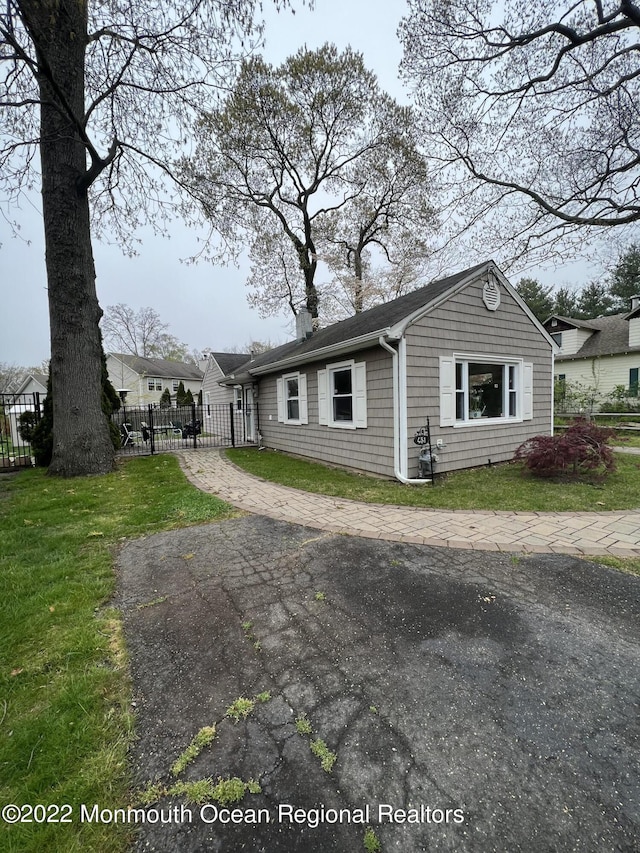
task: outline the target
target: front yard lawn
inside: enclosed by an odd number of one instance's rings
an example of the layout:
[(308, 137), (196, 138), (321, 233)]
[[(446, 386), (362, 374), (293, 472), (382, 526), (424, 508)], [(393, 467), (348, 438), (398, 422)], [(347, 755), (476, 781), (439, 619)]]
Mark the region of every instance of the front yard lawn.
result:
[[(47, 476), (43, 470), (31, 470), (0, 478), (0, 571), (3, 585), (0, 600), (0, 799), (3, 805), (70, 805), (72, 822), (41, 823), (42, 813), (32, 814), (32, 823), (0, 824), (0, 850), (24, 853), (91, 851), (95, 853), (119, 853), (130, 848), (128, 826), (80, 822), (80, 804), (104, 808), (126, 807), (129, 795), (127, 749), (132, 733), (127, 657), (121, 638), (119, 614), (108, 606), (114, 591), (113, 549), (121, 539), (235, 515), (231, 507), (189, 485), (173, 455), (128, 460), (111, 475), (65, 480)], [(69, 818), (69, 811), (48, 812), (48, 817)]]
[(640, 448), (640, 433), (633, 431), (624, 432), (620, 431), (616, 434), (615, 443), (623, 447), (627, 447)]
[(617, 470), (603, 483), (590, 484), (573, 482), (557, 483), (536, 479), (525, 473), (520, 465), (506, 464), (457, 472), (438, 479), (434, 488), (431, 484), (411, 486), (355, 473), (296, 458), (280, 452), (250, 448), (238, 448), (227, 451), (228, 458), (246, 471), (264, 479), (306, 491), (366, 502), (446, 509), (464, 509), (550, 512), (555, 511), (604, 511), (640, 508), (640, 456), (616, 454)]

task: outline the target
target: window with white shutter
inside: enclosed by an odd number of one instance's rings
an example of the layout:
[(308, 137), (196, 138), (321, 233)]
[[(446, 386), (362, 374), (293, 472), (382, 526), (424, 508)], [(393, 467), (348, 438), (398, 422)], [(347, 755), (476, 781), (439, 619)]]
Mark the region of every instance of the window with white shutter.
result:
[(474, 425), (508, 420), (521, 421), (533, 418), (533, 365), (520, 359), (503, 359), (481, 355), (454, 354), (440, 357), (440, 426)]
[(278, 421), (289, 424), (300, 425), (308, 423), (307, 382), (306, 375), (295, 372), (283, 376), (277, 379), (277, 397)]
[(366, 363), (352, 360), (329, 365), (325, 370), (318, 371), (318, 391), (319, 423), (332, 427), (346, 429), (367, 428), (367, 418)]

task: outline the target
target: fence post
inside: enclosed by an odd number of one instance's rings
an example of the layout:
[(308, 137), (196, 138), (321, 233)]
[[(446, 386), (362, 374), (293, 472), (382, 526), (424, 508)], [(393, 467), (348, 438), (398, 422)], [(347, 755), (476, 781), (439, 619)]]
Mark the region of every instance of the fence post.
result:
[(231, 444), (235, 449), (235, 416), (234, 403), (230, 401), (229, 405), (230, 421)]
[(155, 451), (155, 436), (153, 418), (153, 408), (150, 403), (148, 406), (148, 413), (149, 423), (148, 421), (150, 439), (151, 455), (154, 455)]
[(190, 405), (191, 411), (191, 418), (193, 438), (193, 446), (195, 450), (197, 447), (197, 441), (196, 418), (196, 405), (194, 400)]

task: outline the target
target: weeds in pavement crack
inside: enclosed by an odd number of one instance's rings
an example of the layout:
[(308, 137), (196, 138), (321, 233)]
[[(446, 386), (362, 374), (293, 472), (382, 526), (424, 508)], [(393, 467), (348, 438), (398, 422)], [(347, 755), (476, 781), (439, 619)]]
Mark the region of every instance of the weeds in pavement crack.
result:
[[(329, 749), (325, 741), (319, 738), (310, 741), (310, 747), (311, 751), (316, 757), (320, 758), (321, 767), (326, 772), (330, 772), (337, 758), (337, 754)], [(295, 722), (296, 730), (299, 734), (311, 738), (313, 731), (311, 724), (306, 715), (303, 713), (297, 717)]]
[[(225, 778), (219, 777), (216, 783), (211, 777), (192, 781), (176, 781), (171, 786), (160, 783), (150, 784), (138, 795), (139, 802), (144, 805), (149, 805), (166, 796), (184, 797), (186, 802), (199, 803), (214, 801), (222, 805), (238, 802), (248, 793), (256, 794), (262, 792), (259, 783), (252, 779), (246, 782), (238, 777)], [(203, 749), (211, 744), (217, 736), (217, 729), (215, 724), (201, 728), (170, 768), (170, 773), (174, 778), (178, 776), (199, 756)], [(249, 699), (243, 696), (236, 699), (226, 711), (225, 716), (238, 722), (242, 719), (246, 719), (258, 703), (266, 703), (271, 699), (271, 695), (267, 690)]]
[(363, 844), (367, 853), (379, 853), (382, 849), (381, 844), (374, 831), (371, 827), (367, 827), (364, 834)]
[(244, 632), (245, 636), (253, 646), (256, 651), (261, 651), (261, 644), (259, 640), (253, 631), (253, 623), (248, 620), (242, 622), (242, 628)]
[(203, 748), (211, 743), (216, 736), (216, 727), (213, 725), (204, 727), (200, 729), (187, 748), (178, 758), (171, 767), (171, 772), (173, 776), (177, 776), (199, 755)]

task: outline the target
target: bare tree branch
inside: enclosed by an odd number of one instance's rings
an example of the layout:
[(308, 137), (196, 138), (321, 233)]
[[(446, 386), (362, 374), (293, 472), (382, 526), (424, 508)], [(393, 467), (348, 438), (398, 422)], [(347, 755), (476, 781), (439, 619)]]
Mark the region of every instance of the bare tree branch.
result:
[(628, 228), (640, 222), (640, 6), (630, 0), (599, 1), (587, 0), (542, 0), (525, 6), (512, 0), (467, 0), (454, 4), (439, 0), (408, 0), (409, 11), (399, 30), (404, 49), (403, 74), (413, 87), (431, 152), (447, 167), (451, 186), (458, 184), (458, 203), (464, 195), (466, 207), (460, 215), (478, 221), (485, 216), (492, 232), (499, 223), (506, 241), (508, 228), (521, 236), (510, 245), (512, 257), (536, 247), (542, 250), (580, 228), (596, 235), (601, 229)]
[[(374, 75), (364, 67), (362, 57), (349, 49), (340, 54), (334, 46), (326, 45), (315, 52), (304, 48), (276, 69), (257, 58), (244, 63), (232, 92), (220, 107), (203, 114), (197, 129), (198, 147), (194, 159), (183, 161), (183, 174), (217, 229), (226, 235), (230, 244), (242, 249), (248, 241), (261, 256), (266, 245), (276, 252), (275, 266), (268, 266), (279, 296), (296, 314), (302, 299), (315, 321), (319, 318), (319, 294), (315, 280), (320, 246), (328, 231), (339, 222), (341, 210), (348, 217), (373, 180), (372, 173), (381, 173), (408, 126), (394, 128), (402, 111), (379, 87)], [(375, 242), (386, 245), (379, 232), (384, 215), (391, 234), (389, 207), (394, 206), (394, 217), (401, 214), (401, 203), (392, 196), (383, 213), (373, 214), (376, 224), (367, 229), (367, 242), (360, 247), (360, 253)], [(264, 288), (266, 281), (259, 266), (268, 262), (254, 257), (251, 278), (270, 312), (274, 303)], [(425, 186), (422, 162), (414, 152), (411, 180), (414, 203)], [(290, 287), (293, 262), (298, 269), (299, 288)], [(365, 222), (373, 215), (362, 204)], [(290, 246), (285, 252), (278, 235)], [(404, 202), (410, 207), (408, 190)]]

